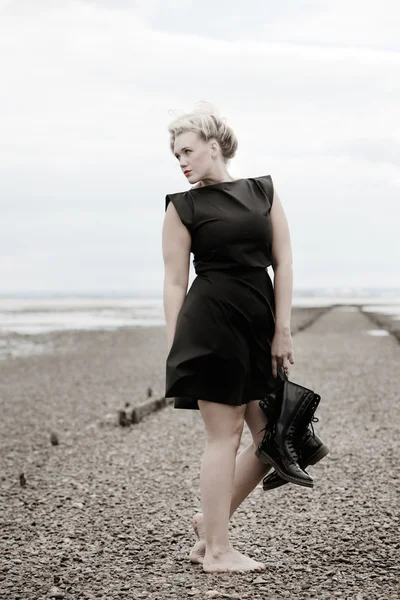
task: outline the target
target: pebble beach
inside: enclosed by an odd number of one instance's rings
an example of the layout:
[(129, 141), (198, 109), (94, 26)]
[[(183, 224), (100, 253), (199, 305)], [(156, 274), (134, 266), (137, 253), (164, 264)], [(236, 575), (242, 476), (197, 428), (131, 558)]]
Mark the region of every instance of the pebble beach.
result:
[[(163, 399), (167, 342), (165, 327), (121, 328), (115, 331), (62, 331), (30, 337), (30, 343), (43, 345), (43, 352), (24, 356), (9, 356), (0, 361), (0, 525), (0, 600), (46, 600), (54, 597), (67, 600), (121, 599), (176, 600), (218, 598), (241, 600), (308, 600), (395, 600), (400, 598), (399, 539), (399, 461), (400, 443), (399, 328), (388, 316), (365, 312), (357, 305), (292, 309), (292, 322), (295, 361), (289, 378), (321, 394), (315, 430), (332, 449), (328, 456), (309, 471), (315, 482), (313, 490), (290, 484), (265, 493), (260, 483), (231, 519), (231, 540), (235, 548), (268, 565), (263, 573), (204, 574), (201, 564), (191, 564), (188, 555), (195, 540), (190, 517), (200, 509), (199, 468), (206, 439), (199, 411), (177, 410), (169, 403), (134, 423), (121, 424), (118, 415), (154, 399)], [(242, 448), (250, 443), (250, 432), (244, 428)]]

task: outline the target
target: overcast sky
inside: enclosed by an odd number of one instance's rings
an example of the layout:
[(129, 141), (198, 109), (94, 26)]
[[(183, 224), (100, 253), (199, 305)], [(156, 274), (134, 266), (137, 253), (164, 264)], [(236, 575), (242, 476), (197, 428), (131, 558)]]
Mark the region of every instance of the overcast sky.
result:
[[(271, 174), (287, 215), (292, 239), (295, 289), (310, 286), (399, 286), (400, 162), (400, 8), (398, 0), (250, 0), (238, 3), (226, 0), (142, 0), (0, 0), (0, 293), (30, 291), (163, 291), (163, 265), (161, 241), (165, 194), (190, 188), (169, 148), (167, 126), (171, 119), (168, 109), (191, 110), (200, 99), (213, 103), (234, 129), (239, 139), (239, 150), (228, 171), (236, 178)], [(196, 275), (191, 264), (190, 281)]]

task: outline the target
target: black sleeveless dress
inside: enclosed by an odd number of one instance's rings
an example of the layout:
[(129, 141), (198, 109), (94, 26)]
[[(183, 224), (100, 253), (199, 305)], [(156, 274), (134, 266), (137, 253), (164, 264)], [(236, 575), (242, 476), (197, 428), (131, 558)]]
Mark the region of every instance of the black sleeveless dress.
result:
[(275, 302), (273, 285), (267, 270), (271, 264), (272, 232), (270, 213), (273, 201), (273, 184), (271, 175), (214, 184), (166, 195), (165, 211), (171, 200), (180, 218), (191, 234), (192, 242), (193, 264), (197, 275), (187, 293), (177, 319), (173, 343), (166, 360), (165, 397), (174, 397), (174, 408), (198, 409), (198, 399), (233, 405), (239, 405), (264, 398), (269, 390), (268, 381), (272, 376), (271, 357), (271, 345), (275, 327)]

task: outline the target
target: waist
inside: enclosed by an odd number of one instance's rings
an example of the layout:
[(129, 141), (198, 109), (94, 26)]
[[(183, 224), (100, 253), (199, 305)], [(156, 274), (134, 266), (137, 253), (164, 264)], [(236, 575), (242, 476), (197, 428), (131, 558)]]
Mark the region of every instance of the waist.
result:
[(267, 267), (261, 266), (236, 265), (235, 266), (221, 267), (209, 266), (205, 266), (200, 269), (196, 270), (196, 274), (201, 274), (211, 272), (222, 272), (220, 273), (227, 272), (227, 273), (238, 272), (248, 273), (250, 272), (254, 273), (259, 272), (267, 272)]
[(267, 272), (268, 265), (257, 265), (241, 264), (237, 263), (233, 264), (214, 264), (211, 263), (207, 264), (200, 264), (194, 265), (194, 267), (196, 274), (201, 274), (212, 271), (213, 272), (225, 272), (233, 273), (244, 272), (242, 273), (251, 272), (255, 273), (258, 272)]

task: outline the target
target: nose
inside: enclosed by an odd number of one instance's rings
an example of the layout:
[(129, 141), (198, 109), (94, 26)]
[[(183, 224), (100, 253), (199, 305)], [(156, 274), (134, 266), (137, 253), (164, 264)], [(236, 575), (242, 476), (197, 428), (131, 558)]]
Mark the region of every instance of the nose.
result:
[(180, 165), (182, 169), (187, 168), (187, 162), (185, 159), (184, 161), (180, 160)]

